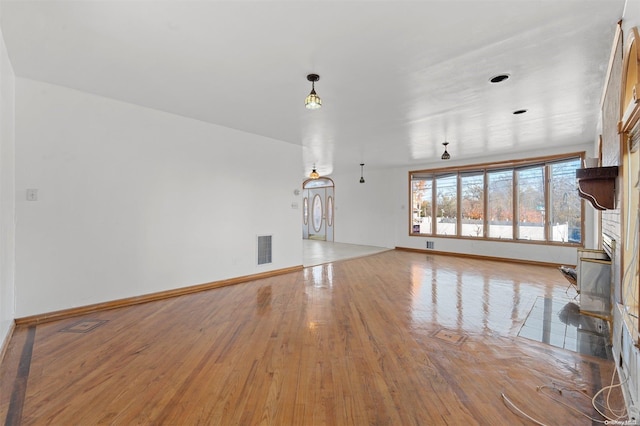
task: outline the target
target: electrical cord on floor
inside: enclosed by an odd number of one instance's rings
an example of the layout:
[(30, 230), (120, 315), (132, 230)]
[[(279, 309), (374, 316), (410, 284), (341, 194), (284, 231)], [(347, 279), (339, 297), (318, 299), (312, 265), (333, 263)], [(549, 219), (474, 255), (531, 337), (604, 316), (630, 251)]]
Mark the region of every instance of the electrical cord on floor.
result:
[[(601, 415), (608, 420), (613, 421), (627, 420), (628, 414), (625, 407), (623, 412), (621, 413), (617, 410), (612, 409), (610, 405), (610, 398), (611, 390), (624, 384), (628, 381), (629, 377), (619, 383), (614, 385), (613, 383), (618, 369), (614, 367), (610, 385), (606, 386), (601, 389), (593, 396), (592, 400), (592, 404), (594, 408)], [(606, 404), (605, 408), (609, 410), (613, 415), (617, 416), (615, 419), (611, 419), (600, 411), (595, 405), (596, 399), (605, 390), (607, 391)]]
[[(536, 387), (536, 390), (553, 401), (558, 403), (576, 412), (594, 422), (602, 423), (623, 421), (627, 419), (626, 407), (620, 410), (611, 407), (610, 400), (611, 390), (616, 387), (622, 386), (627, 380), (615, 385), (613, 383), (615, 379), (616, 369), (614, 369), (611, 380), (611, 384), (602, 388), (592, 397), (588, 395), (582, 390), (565, 387), (559, 387), (554, 383), (551, 385), (544, 385)], [(552, 390), (562, 395), (563, 391), (567, 391), (574, 392), (590, 400), (593, 407), (605, 420), (596, 419), (574, 407), (560, 400), (545, 392), (546, 388)], [(599, 407), (597, 401), (598, 396), (607, 390), (606, 404)], [(607, 410), (616, 417), (612, 418), (606, 415)]]
[[(563, 391), (567, 391), (576, 392), (581, 395), (585, 396), (586, 398), (591, 399), (588, 395), (586, 395), (581, 391), (576, 389), (558, 388), (554, 386), (543, 385), (536, 388), (538, 392), (555, 402), (558, 403), (587, 418), (593, 422), (600, 423), (604, 423), (608, 420), (602, 420), (594, 418), (574, 407), (548, 394), (543, 390), (547, 389), (551, 389), (558, 392), (561, 396)], [(597, 411), (602, 415), (599, 410)]]
[[(546, 397), (585, 417), (593, 422), (605, 424), (612, 422), (619, 422), (627, 419), (626, 408), (621, 409), (615, 409), (611, 407), (610, 400), (611, 390), (624, 384), (628, 379), (618, 384), (613, 384), (617, 370), (614, 368), (611, 380), (611, 384), (602, 388), (592, 397), (591, 397), (583, 390), (566, 387), (558, 387), (554, 382), (550, 385), (543, 385), (536, 387), (536, 390)], [(593, 408), (606, 420), (596, 419), (574, 407), (560, 400), (549, 394), (546, 390), (550, 390), (556, 392), (560, 395), (567, 391), (576, 393), (590, 400)], [(504, 393), (500, 393), (505, 405), (514, 410), (520, 415), (540, 426), (546, 426), (544, 423), (534, 418), (515, 405)], [(597, 400), (598, 396), (607, 390), (606, 400), (606, 404), (599, 403), (602, 405), (599, 409)], [(606, 415), (607, 410), (616, 417), (612, 418)]]
[(510, 400), (507, 397), (504, 393), (501, 393), (501, 396), (505, 404), (508, 404), (508, 407), (510, 407), (516, 410), (519, 414), (523, 416), (529, 420), (540, 426), (547, 426), (546, 424), (539, 421), (527, 414), (519, 408)]

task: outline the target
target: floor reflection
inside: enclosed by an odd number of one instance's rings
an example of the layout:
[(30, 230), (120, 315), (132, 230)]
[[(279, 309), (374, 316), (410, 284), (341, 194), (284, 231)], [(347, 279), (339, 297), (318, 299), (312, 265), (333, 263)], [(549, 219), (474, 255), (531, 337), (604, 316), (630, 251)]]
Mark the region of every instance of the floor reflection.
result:
[(605, 320), (598, 318), (580, 314), (579, 306), (572, 301), (556, 300), (550, 298), (538, 297), (532, 309), (518, 335), (523, 337), (587, 355), (595, 356), (605, 359), (612, 359), (608, 344), (608, 326)]
[[(401, 322), (418, 336), (433, 335), (441, 330), (461, 336), (518, 336), (577, 352), (607, 359), (608, 326), (606, 322), (597, 318), (581, 315), (578, 307), (567, 292), (563, 277), (559, 273), (555, 282), (549, 268), (496, 262), (457, 259), (454, 263), (450, 258), (442, 256), (425, 256), (395, 252), (386, 256), (371, 256), (360, 259), (369, 273), (344, 280), (344, 273), (350, 269), (351, 263), (330, 263), (304, 268), (306, 303), (305, 316), (315, 330), (336, 320), (342, 303), (389, 304), (393, 316), (387, 318)], [(396, 256), (407, 264), (403, 268), (389, 271), (386, 265), (379, 263)]]
[(332, 306), (334, 279), (334, 265), (330, 263), (316, 266), (304, 268), (305, 295), (304, 316), (309, 332), (315, 335), (319, 332), (321, 328), (325, 327), (333, 321), (335, 315)]
[(272, 287), (270, 285), (259, 288), (256, 295), (256, 304), (258, 311), (259, 315), (265, 315), (270, 313), (271, 311), (272, 291)]
[(529, 312), (533, 303), (541, 291), (553, 293), (557, 291), (553, 286), (541, 289), (540, 284), (534, 280), (529, 281), (525, 278), (514, 278), (514, 274), (507, 276), (498, 269), (493, 274), (486, 271), (463, 270), (459, 268), (447, 268), (434, 259), (427, 269), (424, 264), (412, 264), (411, 275), (413, 297), (412, 306), (413, 319), (417, 323), (431, 322), (450, 329), (464, 330), (468, 332), (509, 334), (518, 330)]

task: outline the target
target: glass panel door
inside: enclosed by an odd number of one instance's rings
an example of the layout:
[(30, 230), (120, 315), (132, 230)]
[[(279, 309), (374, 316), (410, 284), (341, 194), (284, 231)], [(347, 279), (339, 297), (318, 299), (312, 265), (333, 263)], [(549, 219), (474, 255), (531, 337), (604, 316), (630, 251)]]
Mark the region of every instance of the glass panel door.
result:
[(326, 240), (325, 215), (325, 209), (324, 211), (325, 203), (324, 196), (326, 192), (324, 188), (313, 188), (309, 190), (310, 196), (310, 219), (308, 225), (308, 229), (309, 239)]
[(332, 180), (328, 178), (320, 178), (318, 179), (305, 181), (303, 185), (303, 211), (302, 218), (303, 238), (327, 241), (334, 241), (335, 206), (334, 189), (334, 185)]

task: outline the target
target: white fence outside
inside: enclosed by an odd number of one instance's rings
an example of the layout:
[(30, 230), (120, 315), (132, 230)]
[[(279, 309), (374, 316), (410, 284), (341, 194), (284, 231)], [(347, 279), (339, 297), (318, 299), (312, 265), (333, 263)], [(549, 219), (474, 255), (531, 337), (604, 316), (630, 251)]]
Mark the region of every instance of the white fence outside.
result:
[[(520, 232), (519, 239), (525, 240), (544, 241), (544, 227), (540, 225), (525, 225), (521, 224), (519, 227)], [(488, 237), (492, 238), (513, 239), (513, 225), (490, 224)], [(412, 233), (431, 234), (432, 226), (432, 217), (414, 218)], [(552, 241), (567, 242), (569, 238), (569, 227), (568, 223), (552, 225)], [(455, 221), (448, 221), (441, 218), (437, 218), (437, 235), (456, 235), (456, 225)], [(483, 225), (475, 223), (462, 223), (461, 236), (480, 237), (483, 235)]]

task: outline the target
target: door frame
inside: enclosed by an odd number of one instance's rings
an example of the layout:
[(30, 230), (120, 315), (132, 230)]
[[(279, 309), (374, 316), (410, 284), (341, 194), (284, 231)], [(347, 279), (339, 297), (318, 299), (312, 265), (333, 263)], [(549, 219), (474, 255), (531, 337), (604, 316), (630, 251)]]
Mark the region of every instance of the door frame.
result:
[(303, 202), (302, 221), (303, 239), (309, 239), (311, 235), (317, 235), (313, 222), (314, 199), (318, 192), (317, 190), (322, 190), (321, 202), (322, 212), (321, 224), (320, 229), (325, 231), (323, 237), (319, 239), (326, 241), (334, 241), (335, 209), (335, 184), (333, 180), (327, 177), (321, 177), (317, 179), (308, 179), (303, 182)]

